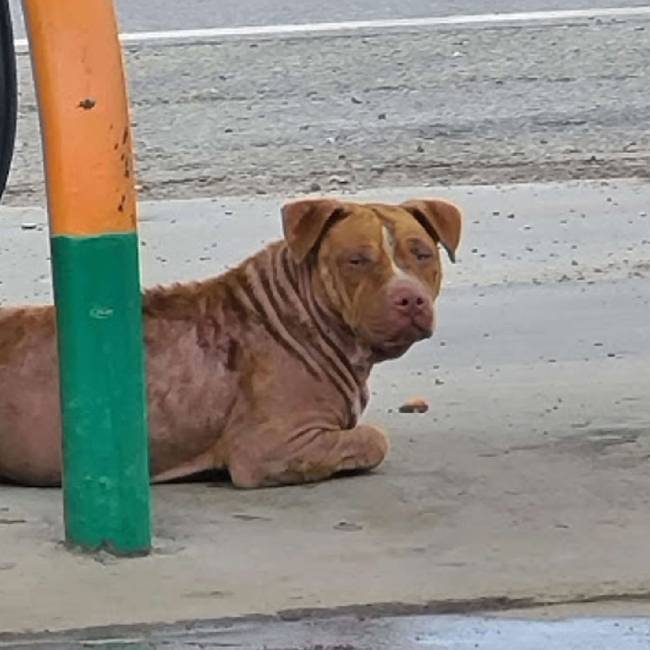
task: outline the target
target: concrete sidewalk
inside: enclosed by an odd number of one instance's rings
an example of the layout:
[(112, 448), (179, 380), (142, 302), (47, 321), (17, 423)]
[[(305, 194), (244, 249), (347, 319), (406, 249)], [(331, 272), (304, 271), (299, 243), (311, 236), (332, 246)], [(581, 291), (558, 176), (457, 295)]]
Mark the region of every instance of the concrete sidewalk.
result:
[[(440, 329), (434, 340), (417, 346), (405, 358), (379, 367), (372, 379), (373, 398), (366, 418), (389, 429), (393, 447), (389, 461), (375, 474), (308, 486), (249, 492), (234, 491), (224, 479), (209, 483), (155, 487), (156, 552), (149, 558), (119, 561), (108, 556), (82, 557), (62, 548), (61, 492), (0, 486), (0, 631), (52, 630), (99, 625), (164, 622), (284, 612), (285, 619), (323, 608), (384, 604), (382, 612), (409, 613), (519, 608), (565, 603), (571, 606), (610, 600), (623, 602), (623, 612), (650, 613), (650, 577), (648, 570), (650, 463), (650, 282), (650, 186), (632, 182), (446, 188), (436, 192), (456, 199), (467, 210), (467, 230), (458, 266), (448, 269), (448, 283), (440, 304)], [(278, 198), (145, 204), (142, 209), (143, 265), (146, 284), (215, 274), (279, 233)], [(12, 208), (0, 212), (0, 294), (6, 302), (49, 300), (49, 274), (43, 213)], [(404, 415), (396, 412), (403, 399), (421, 395), (432, 404), (427, 415)], [(372, 193), (373, 198), (399, 199), (432, 193), (430, 187)]]

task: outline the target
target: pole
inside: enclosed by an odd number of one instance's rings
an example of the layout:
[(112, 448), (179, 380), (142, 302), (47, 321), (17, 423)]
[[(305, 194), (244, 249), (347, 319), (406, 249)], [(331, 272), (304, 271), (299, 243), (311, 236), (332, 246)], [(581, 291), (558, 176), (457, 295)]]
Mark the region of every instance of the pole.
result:
[(118, 555), (146, 554), (151, 548), (151, 526), (143, 334), (138, 252), (137, 219), (128, 100), (113, 0), (23, 0), (39, 109), (46, 174), (53, 281), (57, 320), (63, 443), (63, 482), (66, 542), (87, 552), (103, 548)]

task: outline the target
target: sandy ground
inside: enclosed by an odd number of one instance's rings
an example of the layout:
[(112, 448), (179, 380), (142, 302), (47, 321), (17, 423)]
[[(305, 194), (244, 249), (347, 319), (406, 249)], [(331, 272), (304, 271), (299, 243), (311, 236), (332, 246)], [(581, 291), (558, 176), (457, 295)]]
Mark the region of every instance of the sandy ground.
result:
[[(222, 479), (209, 484), (159, 486), (154, 489), (156, 548), (151, 557), (122, 561), (103, 555), (90, 558), (68, 553), (62, 545), (61, 492), (0, 486), (0, 630), (7, 632), (279, 613), (287, 619), (315, 609), (383, 603), (387, 612), (425, 612), (531, 608), (546, 614), (550, 603), (564, 603), (566, 612), (618, 606), (618, 613), (650, 613), (647, 562), (650, 438), (650, 332), (648, 325), (650, 294), (650, 186), (634, 181), (490, 187), (452, 187), (438, 192), (459, 201), (467, 210), (467, 231), (458, 265), (449, 268), (447, 287), (440, 303), (440, 328), (436, 338), (413, 349), (404, 359), (379, 367), (372, 379), (373, 398), (366, 418), (392, 431), (392, 456), (378, 473), (310, 486), (250, 492), (235, 491)], [(143, 204), (142, 212), (143, 264), (145, 283), (204, 276), (217, 271), (279, 234), (278, 198), (232, 199)], [(19, 208), (0, 211), (1, 298), (7, 302), (47, 300), (50, 295), (43, 213)], [(426, 415), (401, 415), (396, 410), (404, 399), (422, 395), (432, 406)], [(374, 198), (399, 199), (432, 191), (416, 188), (376, 192)]]

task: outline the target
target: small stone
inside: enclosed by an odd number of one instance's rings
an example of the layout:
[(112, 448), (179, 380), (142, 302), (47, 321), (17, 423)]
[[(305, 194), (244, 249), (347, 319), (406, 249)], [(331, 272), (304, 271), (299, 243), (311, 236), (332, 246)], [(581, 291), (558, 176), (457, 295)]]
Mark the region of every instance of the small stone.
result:
[(354, 523), (345, 521), (341, 521), (334, 526), (334, 529), (343, 531), (348, 532), (354, 532), (362, 530), (364, 526)]
[(334, 175), (329, 178), (329, 183), (332, 184), (337, 184), (344, 185), (349, 183), (349, 180), (343, 177), (335, 175)]
[(418, 144), (416, 148), (416, 151), (419, 153), (423, 153), (425, 150), (422, 144)]
[(22, 224), (21, 225), (21, 229), (24, 230), (33, 230), (37, 228), (37, 224), (32, 222), (26, 222)]
[(103, 550), (99, 550), (92, 558), (94, 561), (102, 565), (107, 566), (115, 564), (119, 562), (118, 558)]
[(378, 113), (377, 119), (382, 120), (386, 120), (387, 118), (387, 114), (385, 113), (380, 113), (379, 115)]
[(351, 102), (355, 104), (361, 104), (364, 102), (358, 98), (354, 96), (351, 97)]
[(322, 186), (317, 182), (316, 183), (315, 181), (310, 184), (310, 191), (313, 192), (318, 192), (322, 190)]
[(406, 402), (399, 407), (399, 412), (407, 414), (418, 413), (425, 413), (429, 410), (429, 406), (427, 402), (423, 399), (419, 398), (414, 398)]

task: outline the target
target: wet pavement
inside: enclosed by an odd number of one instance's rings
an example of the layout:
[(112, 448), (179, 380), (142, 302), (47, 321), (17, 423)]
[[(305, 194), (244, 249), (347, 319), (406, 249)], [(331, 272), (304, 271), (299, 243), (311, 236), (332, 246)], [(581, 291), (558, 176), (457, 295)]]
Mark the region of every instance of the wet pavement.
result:
[(95, 648), (102, 650), (209, 650), (228, 648), (234, 650), (641, 650), (650, 648), (650, 618), (579, 618), (551, 621), (529, 620), (508, 620), (477, 616), (421, 616), (417, 617), (390, 617), (363, 619), (348, 617), (290, 622), (266, 620), (220, 623), (184, 624), (146, 628), (131, 628), (121, 632), (115, 629), (89, 630), (56, 635), (40, 635), (0, 639), (0, 650), (21, 650), (27, 647), (37, 650), (72, 650), (80, 648)]

